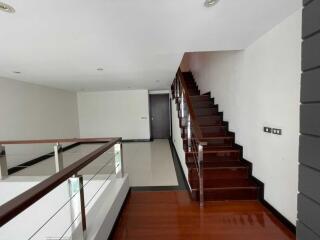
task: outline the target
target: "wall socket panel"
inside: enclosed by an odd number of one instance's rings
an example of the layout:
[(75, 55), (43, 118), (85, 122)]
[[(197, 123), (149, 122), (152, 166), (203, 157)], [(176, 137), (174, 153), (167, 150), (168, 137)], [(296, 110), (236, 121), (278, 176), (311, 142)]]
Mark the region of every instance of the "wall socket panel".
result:
[(273, 128), (272, 131), (272, 133), (278, 135), (282, 135), (282, 130), (280, 129)]
[(269, 127), (263, 127), (263, 131), (267, 133), (269, 133), (277, 135), (282, 135), (282, 129), (273, 128)]
[(272, 128), (268, 127), (264, 127), (264, 132), (268, 133), (272, 133)]

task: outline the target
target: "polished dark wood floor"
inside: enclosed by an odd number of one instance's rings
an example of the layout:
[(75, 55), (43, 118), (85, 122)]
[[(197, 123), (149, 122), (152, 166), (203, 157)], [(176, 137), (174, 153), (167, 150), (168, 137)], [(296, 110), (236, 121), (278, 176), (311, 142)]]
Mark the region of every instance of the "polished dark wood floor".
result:
[(167, 240), (186, 239), (242, 240), (284, 240), (295, 239), (295, 236), (290, 232), (265, 208), (257, 201), (206, 202), (203, 209), (199, 208), (198, 202), (192, 201), (186, 191), (172, 191), (168, 192), (131, 192), (116, 225), (115, 230), (110, 239), (119, 240), (129, 239), (140, 240), (146, 239), (151, 240), (163, 239)]

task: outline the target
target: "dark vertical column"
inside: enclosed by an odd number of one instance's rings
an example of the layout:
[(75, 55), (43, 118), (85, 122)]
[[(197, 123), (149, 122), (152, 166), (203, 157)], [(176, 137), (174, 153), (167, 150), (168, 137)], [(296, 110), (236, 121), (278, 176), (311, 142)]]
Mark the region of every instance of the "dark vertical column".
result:
[(303, 26), (302, 63), (301, 96), (300, 125), (300, 144), (299, 159), (300, 163), (299, 170), (299, 185), (298, 208), (297, 239), (302, 240), (320, 240), (320, 0), (304, 0), (303, 21)]

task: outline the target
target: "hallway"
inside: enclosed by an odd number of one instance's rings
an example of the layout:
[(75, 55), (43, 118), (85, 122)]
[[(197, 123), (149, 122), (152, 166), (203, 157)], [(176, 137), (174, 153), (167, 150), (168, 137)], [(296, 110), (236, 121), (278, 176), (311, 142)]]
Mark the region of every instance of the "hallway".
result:
[(115, 240), (148, 239), (156, 240), (164, 239), (168, 240), (185, 239), (244, 240), (292, 240), (296, 237), (290, 232), (266, 209), (258, 201), (207, 202), (203, 211), (200, 210), (198, 202), (191, 201), (187, 192), (183, 191), (172, 191), (170, 192), (131, 192), (124, 207), (117, 223), (113, 234), (109, 239)]

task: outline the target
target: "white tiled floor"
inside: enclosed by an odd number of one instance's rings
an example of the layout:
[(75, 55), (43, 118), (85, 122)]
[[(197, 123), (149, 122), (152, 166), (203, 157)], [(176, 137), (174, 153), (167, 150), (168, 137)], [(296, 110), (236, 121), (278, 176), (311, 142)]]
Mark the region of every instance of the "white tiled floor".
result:
[(174, 186), (178, 185), (175, 169), (170, 148), (169, 141), (165, 139), (157, 139), (152, 142), (138, 143), (125, 143), (123, 147), (124, 149), (124, 160), (125, 170), (129, 175), (130, 186)]
[[(178, 185), (177, 179), (174, 166), (169, 143), (169, 140), (154, 140), (153, 142), (135, 143), (124, 143), (123, 148), (125, 172), (129, 174), (130, 186), (174, 186)], [(50, 158), (39, 163), (29, 167), (14, 174), (14, 176), (48, 176), (55, 173), (54, 158)], [(94, 150), (100, 146), (100, 144), (89, 144), (85, 145), (81, 145), (63, 153), (64, 166), (67, 166)], [(87, 166), (82, 172), (85, 174), (93, 174), (113, 156), (113, 152), (111, 149), (109, 152), (95, 161), (90, 165)], [(101, 173), (113, 171), (113, 164), (103, 169)]]

